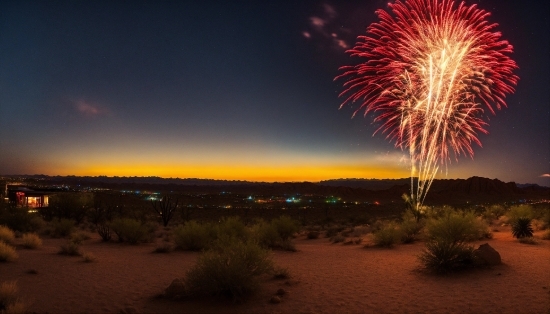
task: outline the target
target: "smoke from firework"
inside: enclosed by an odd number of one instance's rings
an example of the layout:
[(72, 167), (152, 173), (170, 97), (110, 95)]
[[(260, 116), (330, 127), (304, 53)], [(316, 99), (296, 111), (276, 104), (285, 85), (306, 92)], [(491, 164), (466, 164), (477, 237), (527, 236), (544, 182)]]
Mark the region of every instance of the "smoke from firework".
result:
[(490, 14), (474, 5), (457, 4), (448, 0), (408, 0), (388, 4), (391, 11), (376, 10), (380, 22), (369, 25), (366, 36), (359, 36), (355, 47), (347, 51), (350, 55), (368, 59), (358, 65), (341, 67), (342, 74), (334, 79), (345, 78), (344, 91), (339, 95), (346, 97), (342, 105), (358, 102), (359, 106), (354, 113), (364, 110), (365, 115), (372, 111), (375, 115), (374, 122), (380, 122), (381, 126), (377, 131), (383, 132), (398, 147), (409, 150), (411, 162), (411, 196), (418, 209), (422, 204), (427, 192), (440, 166), (449, 163), (452, 155), (456, 159), (462, 154), (473, 157), (472, 143), (481, 144), (477, 136), (479, 132), (487, 133), (483, 114), (486, 109), (493, 113), (505, 105), (505, 95), (513, 92), (519, 78), (512, 71), (517, 68), (516, 63), (508, 56), (514, 48), (494, 29), (499, 25), (486, 21)]

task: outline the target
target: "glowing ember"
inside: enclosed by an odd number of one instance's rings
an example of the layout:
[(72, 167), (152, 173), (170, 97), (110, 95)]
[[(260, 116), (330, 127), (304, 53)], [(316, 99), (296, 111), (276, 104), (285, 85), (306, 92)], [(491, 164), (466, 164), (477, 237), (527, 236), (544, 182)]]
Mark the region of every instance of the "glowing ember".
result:
[(359, 101), (360, 106), (354, 113), (362, 110), (375, 113), (374, 121), (382, 124), (379, 129), (398, 147), (409, 149), (411, 164), (411, 199), (419, 210), (439, 167), (451, 162), (451, 150), (456, 160), (461, 153), (473, 157), (472, 142), (482, 145), (477, 137), (478, 132), (487, 133), (485, 128), (488, 124), (481, 118), (485, 107), (494, 114), (494, 109), (505, 105), (505, 95), (512, 92), (519, 78), (512, 73), (517, 64), (506, 55), (512, 53), (513, 47), (506, 41), (500, 39), (501, 33), (493, 31), (497, 25), (488, 23), (485, 19), (491, 14), (472, 5), (467, 7), (463, 2), (457, 6), (450, 0), (409, 0), (387, 4), (392, 11), (376, 10), (381, 22), (371, 24), (367, 29), (367, 36), (359, 36), (355, 47), (347, 51), (352, 56), (367, 58), (366, 62), (353, 66), (340, 67), (344, 73), (334, 79), (345, 78), (344, 90), (339, 96), (348, 96), (341, 106)]

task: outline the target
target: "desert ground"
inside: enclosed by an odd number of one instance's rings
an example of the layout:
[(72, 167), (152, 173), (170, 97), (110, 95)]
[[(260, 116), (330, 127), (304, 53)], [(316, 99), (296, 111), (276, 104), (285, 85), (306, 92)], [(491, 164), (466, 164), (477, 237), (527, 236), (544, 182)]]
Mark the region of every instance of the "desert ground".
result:
[[(41, 248), (29, 250), (18, 247), (19, 258), (15, 262), (0, 263), (0, 281), (17, 281), (20, 296), (31, 313), (312, 313), (550, 313), (550, 241), (541, 241), (535, 245), (519, 243), (506, 228), (500, 228), (489, 240), (474, 242), (476, 246), (487, 242), (501, 254), (503, 265), (444, 275), (429, 274), (422, 270), (417, 257), (424, 248), (424, 243), (402, 244), (390, 249), (365, 246), (368, 239), (360, 245), (333, 244), (326, 238), (308, 240), (303, 234), (294, 239), (298, 252), (272, 251), (274, 264), (290, 269), (291, 279), (276, 280), (266, 276), (259, 291), (244, 302), (235, 304), (231, 301), (217, 298), (193, 300), (168, 300), (160, 296), (175, 278), (182, 277), (195, 262), (199, 253), (180, 251), (165, 253), (153, 253), (156, 243), (133, 245), (117, 243), (102, 243), (97, 233), (83, 243), (82, 250), (95, 256), (97, 261), (85, 264), (82, 257), (58, 255), (59, 246), (67, 240), (44, 238)], [(280, 287), (286, 291), (280, 304), (269, 303), (270, 299)]]

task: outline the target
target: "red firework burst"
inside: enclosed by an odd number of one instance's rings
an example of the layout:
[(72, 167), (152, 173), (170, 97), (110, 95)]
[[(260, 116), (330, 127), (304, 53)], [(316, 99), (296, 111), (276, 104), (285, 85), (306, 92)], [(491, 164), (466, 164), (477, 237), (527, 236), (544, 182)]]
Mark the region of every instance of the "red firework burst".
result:
[(411, 177), (417, 176), (428, 185), (418, 187), (417, 200), (422, 200), (441, 163), (447, 164), (451, 150), (457, 159), (461, 153), (473, 157), (472, 143), (481, 144), (477, 136), (479, 132), (486, 133), (486, 122), (481, 118), (485, 108), (494, 114), (496, 109), (506, 106), (505, 95), (514, 92), (513, 86), (517, 84), (518, 77), (512, 73), (518, 65), (508, 56), (514, 49), (507, 41), (501, 39), (501, 33), (493, 30), (499, 25), (485, 21), (490, 14), (474, 5), (468, 6), (463, 2), (457, 5), (451, 0), (408, 0), (398, 1), (388, 4), (391, 12), (380, 10), (375, 11), (381, 21), (369, 25), (366, 36), (359, 36), (355, 47), (347, 51), (350, 55), (367, 59), (367, 61), (354, 66), (345, 66), (340, 69), (345, 72), (334, 79), (345, 78), (344, 89), (340, 96), (347, 96), (342, 105), (358, 102), (360, 106), (354, 113), (364, 110), (365, 114), (375, 112), (374, 121), (382, 123), (379, 129), (400, 148), (409, 148), (412, 164)]

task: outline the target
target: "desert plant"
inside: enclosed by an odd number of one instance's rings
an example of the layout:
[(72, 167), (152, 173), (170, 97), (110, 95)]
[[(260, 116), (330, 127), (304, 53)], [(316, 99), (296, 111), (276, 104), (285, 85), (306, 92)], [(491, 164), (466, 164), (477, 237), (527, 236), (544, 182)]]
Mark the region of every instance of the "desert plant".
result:
[(17, 285), (15, 281), (10, 281), (12, 282), (4, 282), (0, 283), (0, 313), (4, 313), (10, 306), (14, 304), (18, 301), (17, 294), (18, 290)]
[(149, 240), (148, 228), (139, 221), (134, 219), (128, 218), (120, 218), (112, 220), (110, 226), (113, 231), (117, 236), (120, 242), (126, 242), (132, 244), (136, 244), (141, 242), (145, 242)]
[(471, 212), (460, 212), (452, 211), (439, 218), (431, 218), (426, 221), (426, 231), (428, 239), (431, 240), (443, 241), (456, 243), (460, 242), (477, 240), (486, 237), (489, 232), (488, 227), (482, 220), (476, 218), (475, 214)]
[(278, 266), (274, 266), (271, 272), (273, 276), (273, 278), (278, 280), (283, 279), (288, 279), (292, 276), (290, 276), (290, 272), (288, 268)]
[(530, 244), (532, 245), (539, 244), (539, 240), (538, 242), (537, 239), (533, 237), (522, 237), (518, 239), (520, 243), (525, 244)]
[(339, 243), (344, 242), (346, 238), (342, 235), (340, 234), (338, 234), (334, 236), (330, 239), (332, 243)]
[(483, 213), (482, 214), (483, 218), (488, 221), (496, 220), (505, 215), (507, 211), (507, 210), (504, 206), (500, 205), (492, 205), (488, 207), (487, 207)]
[(280, 237), (283, 241), (287, 241), (292, 235), (300, 230), (300, 223), (293, 219), (288, 216), (283, 215), (278, 218), (272, 220), (271, 223), (277, 231)]
[(153, 252), (156, 253), (168, 253), (172, 251), (173, 249), (172, 244), (167, 242), (163, 242), (159, 244), (158, 244)]
[(69, 219), (61, 218), (63, 219), (55, 220), (51, 221), (51, 228), (52, 226), (51, 236), (57, 238), (62, 238), (70, 236), (73, 231), (74, 231), (74, 221), (73, 221)]
[(4, 210), (0, 210), (0, 225), (4, 225), (15, 231), (24, 232), (33, 232), (38, 231), (42, 227), (44, 223), (42, 219), (38, 214), (34, 213), (29, 213), (27, 207), (22, 207), (8, 206)]
[(254, 236), (258, 241), (261, 246), (268, 248), (274, 248), (278, 247), (278, 246), (281, 241), (279, 234), (276, 229), (276, 227), (272, 224), (268, 223), (261, 221), (257, 223), (252, 227), (252, 232)]
[(202, 253), (195, 266), (190, 269), (186, 275), (186, 284), (188, 293), (192, 296), (209, 295), (230, 297), (235, 301), (242, 301), (244, 297), (255, 291), (259, 285), (258, 277), (269, 272), (274, 267), (268, 251), (260, 247), (256, 242), (250, 241), (243, 242), (233, 238), (230, 242), (215, 245), (216, 249), (209, 250)]
[(106, 224), (101, 224), (97, 226), (97, 231), (100, 236), (102, 239), (102, 241), (107, 242), (111, 240), (112, 236), (110, 227)]
[(1, 226), (0, 224), (0, 242), (3, 242), (7, 244), (11, 244), (13, 243), (15, 238), (15, 234), (14, 231), (9, 228), (5, 226)]
[(18, 257), (18, 255), (13, 247), (1, 241), (0, 242), (0, 262), (10, 262), (16, 260)]
[(38, 235), (34, 233), (27, 233), (22, 236), (22, 246), (28, 249), (34, 249), (38, 248), (42, 245), (42, 241)]
[(548, 229), (544, 232), (546, 233), (543, 233), (542, 238), (544, 240), (550, 240), (550, 229)]
[(518, 217), (520, 218), (516, 218), (512, 224), (512, 233), (514, 237), (519, 239), (521, 238), (528, 237), (532, 237), (533, 235), (533, 229), (531, 223), (531, 218), (525, 217)]
[(199, 251), (209, 247), (212, 242), (216, 239), (216, 231), (212, 225), (213, 224), (207, 223), (200, 224), (192, 219), (184, 225), (176, 227), (173, 232), (175, 242), (177, 247), (184, 250)]
[(401, 236), (401, 232), (396, 225), (392, 223), (388, 223), (383, 227), (379, 230), (374, 233), (374, 242), (376, 246), (385, 247), (391, 247), (400, 240)]
[(82, 244), (83, 241), (88, 240), (91, 238), (88, 233), (82, 232), (77, 232), (70, 235), (70, 241), (74, 242), (78, 244)]
[(474, 265), (474, 250), (472, 246), (467, 245), (462, 242), (455, 242), (442, 239), (436, 239), (438, 240), (433, 240), (426, 243), (426, 248), (419, 257), (420, 260), (426, 269), (440, 273), (450, 272), (462, 269)]
[(511, 207), (506, 215), (507, 219), (507, 222), (512, 225), (513, 225), (516, 220), (520, 218), (527, 218), (531, 219), (535, 218), (534, 215), (534, 211), (532, 205), (523, 204), (522, 205), (518, 205), (514, 206)]
[(169, 196), (163, 196), (160, 201), (151, 201), (154, 209), (160, 216), (162, 220), (164, 228), (165, 227), (166, 227), (173, 216), (175, 212), (178, 205), (179, 200), (177, 198), (174, 204), (172, 201), (172, 198)]
[(401, 231), (401, 243), (411, 243), (417, 240), (419, 234), (423, 227), (424, 220), (417, 219), (410, 211), (406, 211), (402, 217), (402, 221), (400, 224), (399, 228)]
[(250, 231), (240, 219), (239, 217), (229, 217), (221, 220), (221, 222), (217, 226), (217, 237), (225, 236), (226, 237), (234, 237), (241, 240), (247, 240), (250, 236)]
[(94, 262), (97, 261), (97, 257), (93, 254), (88, 252), (84, 252), (83, 254), (82, 252), (83, 262), (88, 263)]
[(58, 253), (62, 255), (76, 256), (80, 256), (81, 254), (80, 247), (80, 243), (77, 243), (70, 240), (68, 240), (68, 241), (60, 246), (60, 249)]

